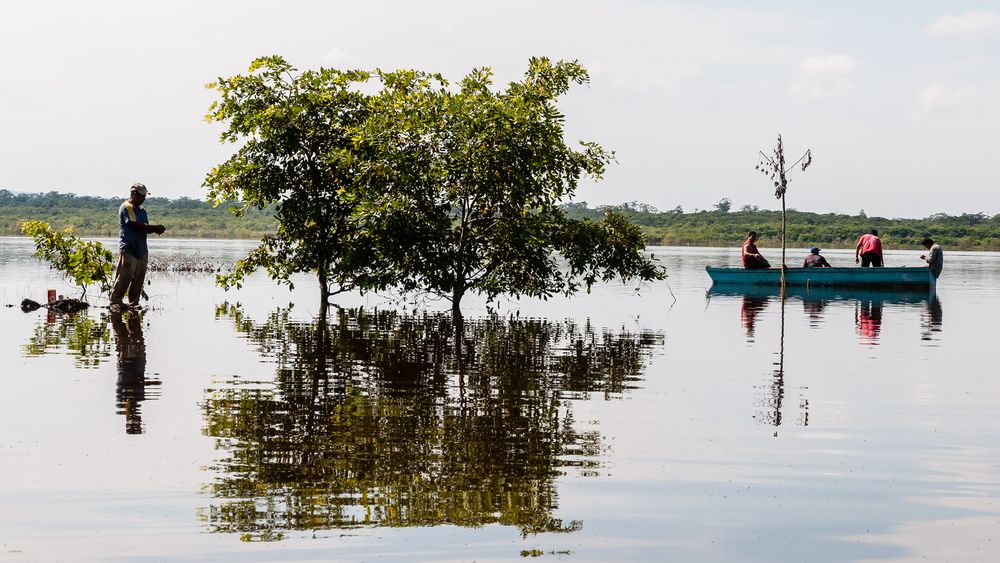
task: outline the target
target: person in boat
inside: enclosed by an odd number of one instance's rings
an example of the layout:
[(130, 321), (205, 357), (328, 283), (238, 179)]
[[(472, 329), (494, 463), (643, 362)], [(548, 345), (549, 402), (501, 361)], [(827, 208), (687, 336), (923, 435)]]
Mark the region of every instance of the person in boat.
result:
[(824, 268), (822, 267), (828, 268), (832, 267), (824, 257), (820, 255), (820, 248), (813, 246), (815, 247), (810, 248), (810, 254), (805, 258), (803, 266), (805, 268), (817, 267)]
[(759, 252), (756, 246), (757, 234), (755, 231), (750, 231), (742, 247), (741, 253), (743, 266), (747, 269), (765, 269), (770, 268), (770, 264)]
[(930, 253), (919, 257), (926, 262), (935, 278), (939, 277), (943, 268), (943, 252), (939, 244), (935, 243), (931, 238), (924, 238), (922, 244)]
[(861, 236), (856, 246), (856, 263), (860, 263), (862, 267), (883, 267), (883, 260), (882, 245), (876, 229), (872, 228), (870, 232)]

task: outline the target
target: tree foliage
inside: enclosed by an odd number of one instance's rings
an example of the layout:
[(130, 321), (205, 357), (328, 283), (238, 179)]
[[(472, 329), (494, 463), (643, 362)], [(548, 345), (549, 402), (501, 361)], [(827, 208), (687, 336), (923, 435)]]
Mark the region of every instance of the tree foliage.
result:
[(614, 155), (593, 142), (581, 142), (576, 149), (565, 143), (564, 119), (555, 102), (575, 84), (587, 83), (588, 73), (577, 63), (533, 58), (523, 79), (494, 92), (490, 69), (475, 69), (453, 88), (439, 75), (408, 71), (380, 74), (385, 89), (377, 96), (365, 132), (377, 155), (369, 179), (369, 197), (363, 209), (379, 240), (388, 241), (386, 256), (407, 288), (427, 291), (451, 299), (455, 316), (460, 316), (460, 301), (467, 292), (483, 294), (492, 299), (499, 295), (547, 297), (559, 292), (571, 294), (598, 281), (615, 278), (648, 280), (661, 278), (664, 272), (641, 254), (644, 239), (636, 227), (612, 212), (599, 221), (569, 219), (560, 204), (571, 199), (582, 177), (599, 178)]
[(291, 275), (301, 272), (316, 272), (322, 291), (321, 315), (325, 313), (329, 293), (354, 288), (379, 288), (384, 282), (373, 266), (374, 258), (352, 216), (357, 204), (358, 166), (367, 159), (365, 148), (354, 141), (355, 132), (367, 116), (367, 97), (354, 88), (368, 79), (368, 73), (326, 69), (300, 72), (278, 56), (255, 59), (246, 75), (223, 78), (208, 86), (216, 90), (221, 99), (213, 103), (205, 119), (226, 125), (220, 141), (238, 145), (238, 149), (228, 160), (212, 169), (204, 180), (211, 200), (218, 204), (227, 204), (238, 217), (250, 210), (273, 207), (278, 224), (275, 234), (262, 237), (260, 246), (239, 262), (233, 271), (218, 278), (224, 287), (239, 286), (248, 273), (264, 268), (274, 280), (291, 285)]
[(642, 254), (643, 236), (633, 224), (611, 215), (599, 221), (569, 219), (559, 205), (572, 197), (582, 177), (599, 177), (613, 155), (595, 143), (583, 142), (575, 149), (564, 141), (564, 118), (555, 103), (573, 85), (587, 82), (587, 73), (578, 63), (531, 59), (525, 78), (496, 93), (489, 69), (475, 69), (453, 88), (441, 75), (416, 71), (376, 72), (382, 89), (362, 88), (371, 77), (368, 72), (324, 69), (299, 72), (278, 56), (256, 59), (246, 75), (222, 79), (211, 85), (222, 97), (212, 105), (207, 120), (226, 124), (221, 141), (240, 144), (236, 154), (208, 174), (205, 183), (214, 202), (242, 201), (233, 211), (273, 206), (279, 225), (275, 235), (264, 237), (260, 246), (219, 281), (226, 286), (238, 285), (247, 274), (262, 267), (275, 279), (289, 284), (293, 273), (315, 271), (320, 279), (323, 316), (330, 288), (376, 290), (391, 286), (434, 293), (452, 299), (454, 315), (460, 316), (460, 299), (469, 291), (493, 298), (502, 294), (546, 297), (612, 278), (652, 280), (665, 274)]
[(28, 221), (23, 224), (21, 232), (33, 238), (36, 249), (36, 256), (48, 262), (52, 268), (60, 272), (78, 286), (85, 298), (88, 286), (98, 285), (102, 294), (109, 292), (111, 288), (114, 265), (114, 255), (99, 242), (82, 240), (74, 235), (72, 226), (61, 232), (53, 230), (48, 223), (40, 221)]

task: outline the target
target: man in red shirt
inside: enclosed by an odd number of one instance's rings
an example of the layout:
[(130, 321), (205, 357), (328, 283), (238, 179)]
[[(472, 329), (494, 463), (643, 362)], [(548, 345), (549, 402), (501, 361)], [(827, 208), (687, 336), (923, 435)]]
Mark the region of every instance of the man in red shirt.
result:
[(865, 234), (861, 236), (856, 246), (856, 263), (860, 262), (862, 267), (883, 267), (883, 256), (881, 242), (877, 230), (873, 228), (869, 234)]

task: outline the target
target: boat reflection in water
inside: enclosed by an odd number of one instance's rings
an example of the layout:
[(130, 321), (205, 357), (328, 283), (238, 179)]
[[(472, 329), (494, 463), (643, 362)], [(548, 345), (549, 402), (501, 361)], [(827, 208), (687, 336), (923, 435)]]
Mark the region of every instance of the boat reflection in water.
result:
[[(782, 425), (782, 404), (785, 399), (785, 357), (786, 309), (789, 302), (801, 301), (803, 312), (811, 329), (819, 329), (831, 309), (842, 311), (847, 307), (852, 307), (854, 329), (862, 345), (877, 345), (882, 329), (884, 312), (888, 306), (926, 305), (926, 309), (921, 314), (921, 341), (935, 340), (941, 330), (942, 320), (941, 302), (933, 291), (919, 291), (827, 288), (810, 288), (799, 286), (788, 286), (783, 293), (780, 287), (737, 284), (714, 284), (708, 292), (708, 299), (719, 298), (740, 298), (740, 324), (746, 331), (747, 343), (760, 342), (760, 338), (756, 333), (760, 316), (773, 302), (779, 306), (779, 333), (775, 342), (777, 359), (773, 363), (768, 384), (756, 403), (758, 408), (755, 418), (759, 423), (777, 426)], [(802, 395), (799, 399), (799, 416), (795, 424), (808, 425), (808, 399)], [(826, 331), (836, 327), (826, 326)]]
[[(928, 308), (925, 333), (928, 340), (930, 332), (940, 332), (941, 316), (941, 304), (934, 291), (923, 291), (827, 288), (808, 288), (800, 286), (788, 286), (785, 291), (786, 300), (800, 300), (810, 328), (819, 328), (824, 319), (831, 304), (843, 305), (853, 304), (855, 330), (861, 343), (867, 345), (876, 345), (882, 330), (883, 312), (887, 305), (911, 305), (924, 304)], [(716, 296), (741, 297), (741, 324), (747, 331), (747, 342), (754, 342), (754, 329), (757, 318), (767, 307), (770, 301), (781, 302), (781, 287), (731, 284), (715, 284), (708, 291), (709, 298)]]
[[(636, 387), (653, 352), (663, 344), (661, 333), (598, 329), (588, 324), (504, 318), (466, 319), (460, 335), (448, 315), (403, 316), (393, 312), (342, 310), (329, 324), (293, 322), (281, 308), (260, 323), (247, 318), (240, 308), (224, 305), (218, 309), (218, 320), (233, 323), (237, 331), (277, 367), (275, 375), (259, 382), (223, 381), (218, 388), (208, 390), (202, 405), (206, 434), (216, 439), (215, 479), (207, 488), (214, 501), (199, 512), (210, 532), (240, 533), (246, 540), (278, 540), (290, 532), (369, 526), (502, 525), (517, 527), (523, 534), (576, 531), (583, 523), (554, 517), (558, 505), (557, 478), (567, 473), (586, 476), (600, 475), (600, 456), (609, 447), (591, 422), (581, 428), (574, 418), (575, 404), (578, 400), (619, 398)], [(464, 343), (459, 354), (454, 343), (456, 336)]]

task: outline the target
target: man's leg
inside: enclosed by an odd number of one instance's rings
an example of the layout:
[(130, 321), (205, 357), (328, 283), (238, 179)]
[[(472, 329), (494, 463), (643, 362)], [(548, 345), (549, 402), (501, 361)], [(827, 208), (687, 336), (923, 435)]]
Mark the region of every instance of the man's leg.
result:
[(110, 300), (110, 305), (121, 305), (124, 296), (129, 287), (139, 261), (126, 252), (120, 252), (113, 285)]
[(128, 291), (129, 302), (130, 306), (138, 306), (139, 304), (147, 268), (148, 257), (148, 253), (141, 258), (136, 260), (136, 266)]
[(873, 261), (872, 260), (872, 255), (869, 253), (862, 253), (861, 256), (861, 267), (868, 267), (872, 266)]

